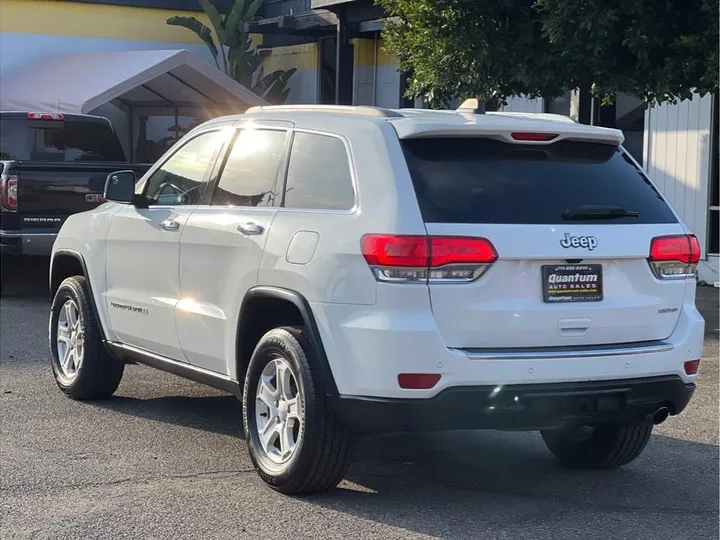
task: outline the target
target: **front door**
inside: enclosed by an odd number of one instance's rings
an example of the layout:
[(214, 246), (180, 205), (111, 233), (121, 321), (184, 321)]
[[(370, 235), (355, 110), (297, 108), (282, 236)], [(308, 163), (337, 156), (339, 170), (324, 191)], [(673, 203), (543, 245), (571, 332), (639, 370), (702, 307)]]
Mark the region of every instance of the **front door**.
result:
[(129, 204), (112, 218), (107, 235), (107, 286), (106, 299), (111, 325), (117, 338), (124, 344), (131, 345), (177, 360), (185, 360), (180, 347), (174, 317), (175, 307), (179, 300), (179, 241), (188, 218), (203, 200), (209, 175), (227, 133), (215, 130), (201, 133), (182, 143), (161, 166), (154, 168), (138, 187), (151, 202), (149, 208), (138, 208)]
[(278, 178), (282, 171), (289, 140), (288, 130), (280, 128), (239, 129), (223, 167), (209, 205), (200, 206), (189, 218), (182, 235), (180, 246), (180, 289), (182, 301), (177, 304), (176, 317), (179, 337), (185, 356), (191, 364), (229, 376), (233, 374), (231, 363), (235, 361), (236, 336), (240, 304), (247, 290), (257, 285), (259, 268), (271, 227), (280, 201), (277, 193)]

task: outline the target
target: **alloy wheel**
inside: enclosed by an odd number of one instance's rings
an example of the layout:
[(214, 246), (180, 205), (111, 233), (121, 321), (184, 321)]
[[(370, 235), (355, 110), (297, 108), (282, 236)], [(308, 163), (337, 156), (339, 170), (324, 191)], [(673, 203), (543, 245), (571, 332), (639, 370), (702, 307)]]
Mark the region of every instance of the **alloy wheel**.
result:
[(71, 380), (75, 377), (82, 364), (84, 353), (84, 336), (78, 307), (74, 300), (68, 299), (63, 305), (58, 316), (56, 336), (58, 362), (61, 371), (64, 377)]
[(264, 452), (270, 460), (279, 465), (285, 463), (291, 459), (299, 442), (302, 424), (301, 403), (301, 397), (297, 381), (289, 364), (284, 358), (275, 357), (266, 365), (261, 374), (257, 385), (255, 415), (259, 439)]

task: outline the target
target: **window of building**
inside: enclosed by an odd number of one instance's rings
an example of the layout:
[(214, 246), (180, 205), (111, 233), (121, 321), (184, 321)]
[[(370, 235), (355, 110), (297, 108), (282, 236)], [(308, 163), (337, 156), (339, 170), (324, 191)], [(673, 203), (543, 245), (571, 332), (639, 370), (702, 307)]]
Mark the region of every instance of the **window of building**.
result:
[(339, 138), (324, 135), (296, 132), (294, 138), (289, 162), (284, 199), (284, 206), (290, 208), (326, 210), (350, 210), (354, 205), (355, 199), (348, 153), (344, 143)]
[(275, 202), (275, 192), (278, 173), (284, 157), (287, 131), (254, 129), (240, 131), (225, 164), (212, 200), (214, 205), (244, 206), (273, 206)]

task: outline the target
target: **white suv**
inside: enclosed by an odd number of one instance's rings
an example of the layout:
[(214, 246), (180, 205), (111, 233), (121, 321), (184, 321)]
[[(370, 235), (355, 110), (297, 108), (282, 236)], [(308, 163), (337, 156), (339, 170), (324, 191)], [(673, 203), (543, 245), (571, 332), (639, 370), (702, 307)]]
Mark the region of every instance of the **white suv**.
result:
[(392, 110), (364, 107), (285, 106), (260, 108), (207, 122), (186, 135), (136, 184), (133, 172), (121, 171), (108, 176), (103, 206), (67, 219), (54, 246), (50, 278), (53, 301), (49, 330), (54, 374), (60, 389), (73, 399), (107, 399), (118, 387), (125, 363), (141, 363), (234, 393), (241, 400), (250, 455), (262, 479), (284, 494), (329, 490), (344, 477), (356, 434), (411, 430), (479, 429), (540, 430), (550, 450), (567, 466), (605, 468), (627, 464), (642, 452), (654, 424), (681, 412), (693, 395), (705, 325), (694, 304), (698, 241), (624, 149), (620, 131), (581, 125), (555, 115), (480, 113), (465, 106), (457, 111)]

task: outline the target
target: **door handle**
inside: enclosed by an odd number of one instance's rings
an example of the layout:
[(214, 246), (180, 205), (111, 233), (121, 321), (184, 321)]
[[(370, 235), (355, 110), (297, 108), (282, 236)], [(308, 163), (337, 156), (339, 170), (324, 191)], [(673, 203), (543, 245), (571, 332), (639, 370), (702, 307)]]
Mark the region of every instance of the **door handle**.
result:
[(180, 225), (180, 223), (174, 220), (170, 219), (167, 219), (162, 222), (161, 221), (160, 227), (165, 230), (168, 231), (175, 231), (179, 229)]
[(262, 226), (252, 222), (249, 222), (238, 225), (237, 230), (245, 235), (259, 235), (263, 233), (264, 229)]

